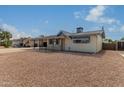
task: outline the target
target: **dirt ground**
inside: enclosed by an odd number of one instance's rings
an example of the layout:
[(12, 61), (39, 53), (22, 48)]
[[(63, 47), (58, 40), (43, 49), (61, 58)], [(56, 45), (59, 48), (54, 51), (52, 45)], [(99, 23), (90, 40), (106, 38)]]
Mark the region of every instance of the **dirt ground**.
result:
[(116, 51), (104, 51), (98, 54), (92, 54), (64, 52), (38, 52), (28, 50), (26, 51), (6, 53), (0, 53), (0, 86), (4, 86), (15, 87), (20, 86), (29, 87), (33, 86), (34, 87), (61, 87), (65, 86), (66, 87), (76, 87), (74, 86), (81, 87), (81, 86), (88, 87), (102, 87), (102, 86), (106, 87), (111, 86), (111, 87), (116, 86), (114, 87), (123, 86), (124, 88), (124, 57), (120, 56)]
[(31, 50), (33, 48), (7, 48), (1, 47), (0, 50), (0, 54), (7, 53), (20, 52), (28, 50)]

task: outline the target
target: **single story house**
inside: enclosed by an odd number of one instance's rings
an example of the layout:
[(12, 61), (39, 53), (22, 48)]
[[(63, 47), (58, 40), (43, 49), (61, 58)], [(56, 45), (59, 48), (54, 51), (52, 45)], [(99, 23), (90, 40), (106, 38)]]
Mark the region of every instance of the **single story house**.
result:
[(105, 34), (103, 28), (102, 30), (92, 31), (84, 32), (82, 27), (79, 27), (77, 28), (75, 33), (65, 32), (67, 31), (61, 31), (56, 35), (45, 36), (37, 38), (34, 38), (30, 39), (30, 42), (28, 42), (31, 48), (32, 47), (39, 47), (39, 49), (45, 49), (43, 48), (50, 50), (55, 50), (66, 51), (70, 51), (85, 52), (96, 53), (102, 50), (102, 46), (103, 38), (105, 38)]
[(60, 31), (57, 35), (48, 36), (44, 37), (40, 40), (41, 47), (46, 47), (48, 49), (57, 50), (68, 51), (72, 51), (85, 52), (96, 53), (102, 50), (102, 41), (105, 36), (104, 30), (92, 31), (87, 32), (83, 32), (83, 28), (82, 27), (78, 27), (76, 33), (72, 33), (64, 31)]

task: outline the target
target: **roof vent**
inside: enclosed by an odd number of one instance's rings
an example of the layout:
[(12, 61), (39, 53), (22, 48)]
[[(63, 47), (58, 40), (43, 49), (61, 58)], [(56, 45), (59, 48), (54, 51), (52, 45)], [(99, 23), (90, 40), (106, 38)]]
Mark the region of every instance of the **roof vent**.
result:
[(77, 27), (77, 33), (79, 33), (83, 32), (83, 27)]

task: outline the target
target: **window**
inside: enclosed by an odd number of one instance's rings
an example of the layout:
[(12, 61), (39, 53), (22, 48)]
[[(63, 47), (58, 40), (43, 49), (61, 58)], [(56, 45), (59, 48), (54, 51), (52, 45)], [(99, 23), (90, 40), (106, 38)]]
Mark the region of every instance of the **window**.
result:
[(80, 39), (75, 39), (74, 38), (73, 43), (89, 43), (90, 41), (90, 39), (88, 38), (84, 38)]
[(89, 40), (82, 40), (82, 43), (89, 43)]
[(73, 43), (81, 43), (81, 40), (73, 40)]
[(49, 41), (49, 44), (53, 44), (53, 40), (51, 38)]

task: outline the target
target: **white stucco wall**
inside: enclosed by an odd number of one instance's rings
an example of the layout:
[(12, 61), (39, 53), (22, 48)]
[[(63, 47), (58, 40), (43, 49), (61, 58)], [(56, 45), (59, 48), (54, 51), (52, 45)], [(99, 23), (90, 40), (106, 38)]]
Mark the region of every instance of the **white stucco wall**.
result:
[(97, 52), (101, 51), (102, 49), (102, 39), (101, 35), (97, 35)]
[(88, 43), (83, 43), (79, 44), (73, 43), (73, 40), (68, 38), (68, 39), (65, 40), (65, 50), (68, 51), (73, 51), (86, 52), (91, 52), (96, 53), (97, 51), (97, 43), (96, 45), (97, 41), (97, 36), (96, 35), (92, 35), (91, 37), (90, 35), (90, 42)]

